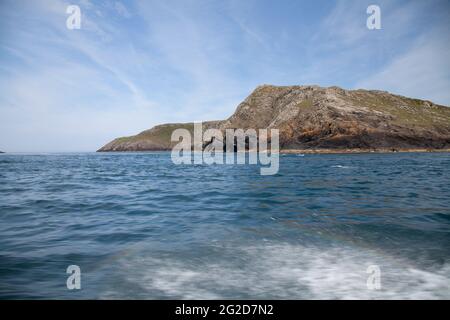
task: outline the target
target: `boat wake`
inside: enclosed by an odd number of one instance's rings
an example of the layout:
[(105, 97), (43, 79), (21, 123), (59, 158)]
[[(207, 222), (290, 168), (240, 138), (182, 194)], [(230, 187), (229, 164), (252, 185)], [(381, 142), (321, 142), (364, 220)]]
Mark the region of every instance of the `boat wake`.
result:
[[(432, 270), (421, 269), (393, 257), (385, 256), (376, 251), (351, 248), (333, 248), (327, 249), (286, 244), (272, 244), (241, 247), (216, 247), (205, 251), (202, 258), (192, 253), (139, 255), (125, 257), (119, 261), (118, 266), (127, 273), (122, 273), (124, 287), (140, 288), (132, 292), (116, 287), (105, 288), (100, 298), (185, 299), (228, 299), (232, 298), (249, 299), (450, 299), (450, 264), (446, 263)], [(370, 275), (367, 271), (370, 265), (378, 265), (381, 271), (380, 279), (381, 285), (380, 290), (368, 289), (367, 280)]]

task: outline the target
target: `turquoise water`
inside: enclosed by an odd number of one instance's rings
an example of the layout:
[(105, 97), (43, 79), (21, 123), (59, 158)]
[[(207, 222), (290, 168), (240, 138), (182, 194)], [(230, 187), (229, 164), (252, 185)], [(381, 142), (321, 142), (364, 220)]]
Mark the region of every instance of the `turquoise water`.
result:
[[(0, 154), (0, 298), (61, 298), (68, 299), (91, 298), (197, 299), (234, 298), (275, 299), (384, 298), (450, 298), (450, 153), (428, 154), (284, 155), (280, 157), (280, 172), (274, 176), (260, 176), (258, 165), (173, 165), (169, 153), (81, 153), (77, 154)], [(81, 290), (67, 290), (66, 267), (77, 264), (81, 270)], [(369, 265), (379, 265), (381, 290), (369, 290), (366, 284)]]

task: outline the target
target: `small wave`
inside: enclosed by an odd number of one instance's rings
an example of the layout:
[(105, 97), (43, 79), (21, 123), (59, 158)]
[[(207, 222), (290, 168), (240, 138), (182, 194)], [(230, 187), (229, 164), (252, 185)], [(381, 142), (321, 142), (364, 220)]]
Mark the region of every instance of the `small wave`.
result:
[(350, 166), (338, 165), (334, 165), (330, 167), (336, 168), (340, 168), (347, 169), (352, 168)]

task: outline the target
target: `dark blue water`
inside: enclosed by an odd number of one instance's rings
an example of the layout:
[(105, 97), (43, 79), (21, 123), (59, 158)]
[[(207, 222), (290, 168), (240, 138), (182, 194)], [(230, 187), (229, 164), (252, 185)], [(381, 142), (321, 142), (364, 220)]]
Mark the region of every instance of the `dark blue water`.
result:
[[(169, 153), (84, 154), (0, 154), (0, 298), (143, 298), (147, 299), (164, 298), (266, 298), (315, 299), (338, 298), (450, 298), (450, 154), (293, 155), (280, 156), (280, 172), (274, 176), (261, 176), (257, 165), (173, 165)], [(68, 290), (66, 269), (70, 264), (81, 267), (81, 290)], [(380, 290), (369, 290), (366, 284), (370, 264), (380, 267)]]

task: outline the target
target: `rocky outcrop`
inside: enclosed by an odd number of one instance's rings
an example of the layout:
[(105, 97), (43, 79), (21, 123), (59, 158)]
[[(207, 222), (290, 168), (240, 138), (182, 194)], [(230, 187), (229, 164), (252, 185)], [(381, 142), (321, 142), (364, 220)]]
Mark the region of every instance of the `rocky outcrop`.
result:
[[(168, 124), (158, 125), (148, 130), (146, 130), (134, 136), (117, 138), (99, 149), (98, 152), (117, 151), (158, 151), (171, 150), (174, 145), (179, 142), (171, 142), (171, 135), (173, 131), (179, 128), (183, 128), (189, 130), (193, 135), (194, 123), (179, 123), (177, 124)], [(220, 121), (211, 121), (203, 123), (203, 129), (214, 128), (219, 126)]]
[[(337, 87), (301, 86), (278, 86), (264, 85), (256, 88), (238, 107), (231, 117), (223, 121), (215, 121), (204, 123), (204, 128), (217, 128), (222, 130), (230, 128), (254, 129), (269, 128), (279, 129), (281, 150), (308, 149), (409, 149), (416, 148), (437, 149), (450, 148), (450, 108), (422, 100), (408, 98), (383, 91), (369, 90), (345, 90)], [(169, 124), (157, 126), (132, 137), (118, 138), (104, 146), (98, 151), (125, 151), (170, 150), (174, 143), (170, 142), (171, 132), (177, 128), (186, 128), (193, 131), (193, 124)]]

